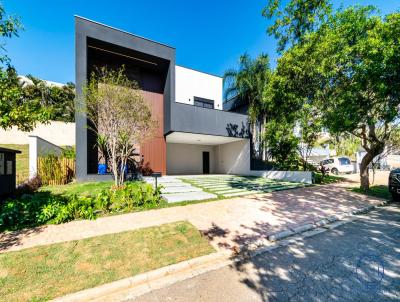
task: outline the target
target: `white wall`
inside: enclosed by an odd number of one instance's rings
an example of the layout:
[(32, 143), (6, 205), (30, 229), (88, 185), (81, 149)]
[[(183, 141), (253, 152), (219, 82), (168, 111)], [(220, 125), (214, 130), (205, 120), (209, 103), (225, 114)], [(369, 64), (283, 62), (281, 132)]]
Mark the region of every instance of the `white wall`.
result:
[(264, 177), (270, 179), (280, 180), (294, 182), (304, 183), (311, 184), (313, 183), (313, 179), (312, 172), (310, 171), (277, 171), (273, 170), (269, 171), (257, 171), (251, 170), (253, 171), (250, 171), (249, 175), (254, 176)]
[(195, 96), (204, 98), (214, 100), (214, 108), (217, 109), (222, 110), (223, 89), (222, 78), (190, 69), (179, 66), (175, 66), (175, 101), (177, 102), (189, 104), (193, 105), (194, 101), (193, 97)]
[(29, 135), (38, 136), (56, 145), (61, 146), (71, 146), (75, 145), (75, 123), (68, 123), (53, 121), (48, 124), (38, 124), (33, 131), (29, 132), (24, 132), (19, 130), (15, 127), (9, 130), (0, 129), (0, 144), (29, 144)]
[(219, 145), (215, 147), (216, 151), (216, 156), (217, 160), (216, 167), (217, 173), (226, 174), (249, 175), (250, 171), (250, 140), (243, 140), (235, 142)]
[(216, 173), (215, 166), (215, 157), (214, 146), (185, 144), (167, 143), (167, 175), (182, 175), (199, 174), (203, 174), (203, 161), (202, 152), (210, 152), (210, 173)]
[(61, 155), (63, 150), (63, 149), (58, 146), (51, 143), (39, 137), (35, 136), (29, 136), (29, 175), (30, 177), (34, 177), (37, 173), (37, 158), (43, 156), (51, 154), (57, 155)]

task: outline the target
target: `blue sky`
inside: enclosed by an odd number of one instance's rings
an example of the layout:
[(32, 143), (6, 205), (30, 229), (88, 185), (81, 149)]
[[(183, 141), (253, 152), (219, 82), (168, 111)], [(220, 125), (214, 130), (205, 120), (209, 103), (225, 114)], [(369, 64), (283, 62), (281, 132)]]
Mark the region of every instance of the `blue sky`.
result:
[[(115, 1), (95, 0), (63, 0), (2, 1), (7, 12), (21, 17), (24, 28), (19, 37), (6, 41), (6, 47), (13, 64), (20, 74), (30, 74), (43, 79), (59, 82), (74, 81), (74, 15), (78, 15), (176, 47), (177, 51), (177, 64), (222, 76), (225, 70), (236, 65), (240, 54), (247, 52), (253, 57), (262, 52), (269, 54), (272, 60), (277, 59), (275, 39), (266, 35), (266, 31), (269, 21), (261, 16), (261, 10), (267, 1), (253, 0), (249, 1), (233, 0), (205, 0), (199, 1), (179, 0)], [(358, 4), (366, 5), (371, 4), (377, 6), (384, 14), (400, 9), (400, 3), (396, 0), (334, 0), (334, 6)]]

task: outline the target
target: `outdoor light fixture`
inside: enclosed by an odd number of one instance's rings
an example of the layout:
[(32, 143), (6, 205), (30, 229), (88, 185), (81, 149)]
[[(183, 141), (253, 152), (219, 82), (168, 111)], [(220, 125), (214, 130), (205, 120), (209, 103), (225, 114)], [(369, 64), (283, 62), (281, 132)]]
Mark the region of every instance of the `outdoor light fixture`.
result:
[(135, 60), (151, 64), (157, 66), (158, 64), (154, 62), (152, 62), (138, 58), (127, 55), (112, 51), (97, 47), (90, 45), (87, 46), (90, 48), (91, 48), (105, 52), (110, 53), (121, 56)]

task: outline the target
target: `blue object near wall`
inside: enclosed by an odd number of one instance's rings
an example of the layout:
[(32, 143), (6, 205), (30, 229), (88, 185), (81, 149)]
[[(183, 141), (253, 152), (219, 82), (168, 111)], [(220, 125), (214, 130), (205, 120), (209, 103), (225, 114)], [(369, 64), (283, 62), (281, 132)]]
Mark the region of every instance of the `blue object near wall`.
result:
[(105, 164), (98, 164), (98, 174), (103, 175), (107, 174), (107, 165)]

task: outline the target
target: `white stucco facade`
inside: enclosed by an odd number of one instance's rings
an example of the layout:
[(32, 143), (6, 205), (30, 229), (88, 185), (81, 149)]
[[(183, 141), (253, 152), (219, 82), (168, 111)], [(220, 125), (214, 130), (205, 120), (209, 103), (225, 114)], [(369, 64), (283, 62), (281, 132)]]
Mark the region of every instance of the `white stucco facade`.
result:
[(249, 155), (250, 149), (248, 140), (242, 140), (240, 141), (217, 145), (184, 144), (178, 143), (167, 143), (167, 174), (174, 175), (203, 174), (203, 161), (202, 152), (209, 152), (210, 160), (210, 173), (248, 175), (250, 172), (250, 166)]
[(210, 152), (210, 173), (217, 173), (215, 166), (215, 146), (192, 144), (187, 144), (167, 143), (167, 175), (174, 175), (203, 174), (203, 161), (202, 152)]
[(179, 66), (175, 66), (175, 101), (181, 103), (194, 105), (194, 96), (202, 98), (209, 99), (214, 101), (214, 109), (222, 110), (223, 92), (223, 85), (222, 78), (220, 77), (201, 72), (191, 69)]

